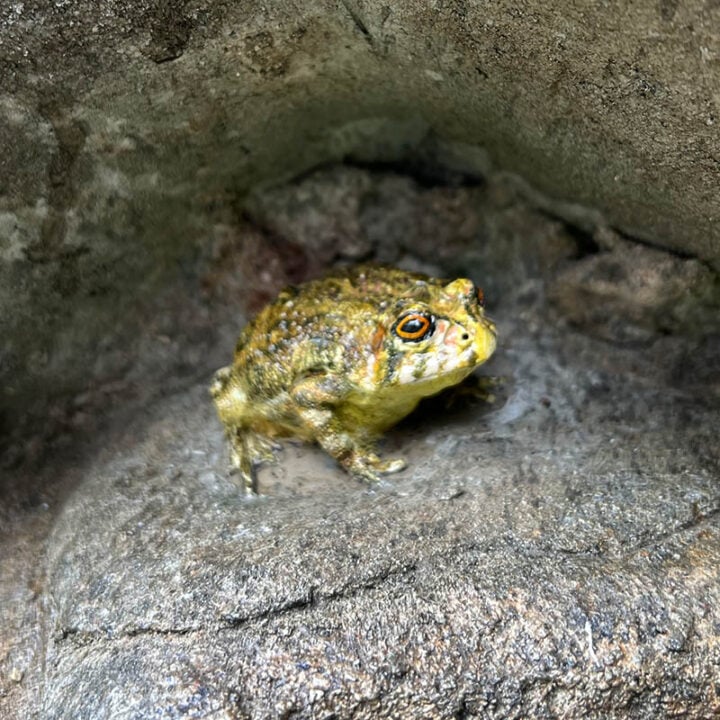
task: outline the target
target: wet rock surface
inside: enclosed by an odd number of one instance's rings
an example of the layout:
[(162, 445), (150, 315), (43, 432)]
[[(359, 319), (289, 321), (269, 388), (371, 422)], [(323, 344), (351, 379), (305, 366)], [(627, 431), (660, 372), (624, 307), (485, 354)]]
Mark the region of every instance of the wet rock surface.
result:
[(680, 711), (690, 717), (709, 718), (718, 712), (720, 567), (717, 401), (676, 389), (646, 371), (679, 352), (674, 340), (643, 351), (609, 352), (603, 343), (541, 324), (528, 333), (528, 319), (498, 314), (506, 340), (487, 370), (508, 375), (493, 404), (467, 400), (448, 409), (437, 399), (387, 437), (384, 452), (408, 455), (410, 469), (370, 491), (342, 474), (318, 451), (288, 444), (277, 464), (260, 473), (261, 498), (244, 499), (228, 474), (225, 444), (202, 383), (154, 406), (145, 419), (112, 436), (102, 458), (82, 469), (83, 482), (66, 502), (51, 536), (47, 580), (51, 595), (42, 716), (47, 718), (160, 717), (503, 717), (614, 716), (652, 718)]
[[(85, 437), (78, 447), (59, 438), (39, 453), (35, 471), (21, 463), (13, 472), (7, 508), (21, 507), (43, 544), (16, 540), (3, 560), (6, 627), (12, 628), (3, 665), (3, 690), (20, 717), (61, 718), (164, 717), (659, 717), (675, 712), (706, 719), (718, 712), (720, 597), (720, 453), (716, 432), (720, 401), (719, 339), (703, 324), (663, 325), (665, 295), (645, 291), (634, 305), (638, 277), (628, 270), (642, 256), (644, 278), (699, 272), (697, 263), (638, 246), (606, 229), (592, 236), (558, 221), (524, 194), (523, 186), (505, 175), (432, 187), (393, 170), (329, 167), (249, 199), (243, 226), (221, 232), (196, 288), (165, 310), (187, 318), (184, 334), (168, 336), (160, 314), (142, 350), (148, 356), (114, 393), (84, 396), (68, 423)], [(385, 238), (386, 259), (437, 272), (438, 252), (425, 233), (446, 207), (442, 231), (475, 239), (465, 256), (440, 257), (449, 271), (464, 267), (485, 287), (502, 342), (482, 373), (501, 377), (490, 403), (468, 391), (430, 400), (384, 439), (383, 454), (407, 456), (410, 468), (371, 490), (343, 474), (320, 450), (291, 442), (259, 476), (260, 498), (245, 499), (229, 471), (226, 444), (206, 391), (213, 370), (227, 361), (241, 322), (237, 308), (264, 300), (250, 257), (261, 249), (275, 281), (291, 280), (293, 272), (314, 272), (314, 254), (333, 246), (342, 259), (375, 233)], [(577, 276), (606, 262), (624, 267), (611, 284), (589, 283), (598, 324), (585, 321)], [(183, 376), (157, 376), (155, 354), (161, 349), (189, 369)], [(323, 219), (316, 202), (329, 186), (344, 200)], [(117, 409), (99, 425), (92, 410), (111, 403)], [(303, 239), (316, 230), (323, 242), (307, 249)], [(383, 212), (395, 197), (403, 212)]]
[[(720, 393), (717, 78), (720, 6), (715, 2), (602, 4), (327, 1), (267, 3), (25, 0), (0, 3), (0, 559), (0, 717), (344, 717), (715, 716), (718, 712), (718, 398)], [(406, 453), (411, 469), (371, 492), (348, 479), (313, 449), (288, 444), (279, 463), (262, 471), (260, 500), (243, 500), (228, 475), (223, 441), (204, 390), (213, 370), (227, 363), (239, 327), (279, 286), (320, 273), (326, 265), (374, 258), (432, 272), (471, 275), (483, 284), (502, 331), (500, 350), (487, 371), (507, 377), (490, 406), (461, 396), (453, 405), (431, 404), (388, 436), (385, 451)]]

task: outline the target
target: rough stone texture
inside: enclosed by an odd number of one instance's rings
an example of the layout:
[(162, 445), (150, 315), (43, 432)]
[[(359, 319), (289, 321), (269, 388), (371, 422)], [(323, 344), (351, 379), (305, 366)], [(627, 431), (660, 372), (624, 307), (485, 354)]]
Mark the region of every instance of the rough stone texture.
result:
[[(407, 452), (412, 469), (371, 493), (341, 475), (319, 454), (288, 448), (281, 466), (265, 470), (259, 483), (269, 497), (246, 502), (228, 480), (225, 447), (206, 397), (206, 382), (156, 407), (148, 419), (112, 439), (115, 451), (83, 470), (86, 480), (68, 501), (52, 535), (48, 579), (53, 598), (43, 711), (45, 718), (162, 717), (542, 717), (663, 717), (675, 712), (706, 719), (720, 712), (720, 547), (718, 463), (715, 422), (720, 403), (699, 403), (692, 393), (669, 389), (654, 373), (680, 351), (675, 341), (604, 357), (601, 343), (535, 323), (535, 330), (520, 332), (535, 313), (525, 304), (525, 319), (498, 314), (507, 342), (491, 370), (512, 373), (493, 408), (474, 403), (448, 413), (435, 405), (389, 438), (389, 453)], [(640, 362), (650, 354), (650, 376)]]
[[(606, 230), (592, 239), (532, 206), (523, 187), (503, 174), (466, 185), (459, 175), (436, 187), (392, 171), (328, 166), (282, 188), (256, 193), (247, 203), (245, 227), (218, 234), (205, 275), (178, 306), (189, 330), (214, 320), (199, 351), (195, 336), (160, 340), (153, 325), (128, 398), (104, 427), (86, 410), (101, 400), (84, 397), (68, 423), (87, 436), (82, 444), (55, 439), (53, 463), (15, 469), (8, 503), (37, 536), (49, 533), (43, 566), (29, 560), (37, 550), (11, 516), (3, 556), (4, 659), (0, 660), (0, 685), (9, 718), (190, 717), (612, 717), (655, 718), (677, 713), (708, 719), (720, 711), (720, 525), (720, 451), (715, 438), (720, 395), (719, 338), (711, 333), (662, 334), (666, 296), (651, 284), (633, 305), (639, 255), (646, 278), (661, 276), (670, 262), (681, 277), (692, 276), (698, 263), (631, 245)], [(485, 285), (504, 340), (485, 371), (506, 377), (492, 405), (464, 395), (430, 402), (386, 439), (386, 453), (408, 455), (411, 468), (371, 491), (344, 475), (316, 449), (289, 443), (277, 464), (260, 471), (261, 499), (245, 500), (228, 472), (227, 449), (206, 392), (212, 370), (226, 360), (240, 321), (227, 308), (264, 299), (255, 275), (262, 266), (280, 283), (333, 247), (344, 258), (376, 234), (388, 259), (431, 269), (433, 260), (468, 267)], [(614, 262), (615, 283), (591, 285), (595, 304), (607, 308), (591, 322), (577, 313), (578, 274)], [(194, 374), (157, 377), (154, 354), (163, 346)], [(482, 241), (443, 256), (431, 238), (481, 237)]]
[(614, 238), (608, 251), (591, 255), (565, 269), (554, 285), (551, 295), (566, 318), (587, 331), (615, 342), (641, 342), (651, 340), (655, 332), (678, 333), (690, 336), (706, 335), (717, 328), (720, 292), (719, 276), (697, 260), (682, 259), (661, 251)]
[[(457, 717), (664, 716), (714, 717), (718, 711), (718, 322), (718, 85), (720, 6), (715, 2), (572, 3), (274, 2), (9, 0), (0, 6), (0, 474), (0, 716), (10, 718), (134, 716), (195, 717), (302, 716), (397, 714), (414, 701), (415, 715)], [(387, 439), (412, 457), (412, 470), (370, 495), (310, 451), (289, 446), (283, 463), (262, 475), (268, 499), (246, 504), (227, 481), (223, 443), (204, 396), (210, 372), (225, 363), (243, 318), (283, 284), (318, 272), (324, 264), (370, 257), (482, 279), (504, 332), (492, 371), (508, 375), (495, 406), (432, 407)]]

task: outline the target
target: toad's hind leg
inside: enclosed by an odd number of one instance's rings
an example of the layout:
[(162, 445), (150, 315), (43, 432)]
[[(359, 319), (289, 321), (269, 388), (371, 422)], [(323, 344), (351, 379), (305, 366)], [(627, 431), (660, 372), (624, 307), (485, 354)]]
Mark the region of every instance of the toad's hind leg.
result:
[(270, 462), (275, 459), (274, 452), (275, 447), (272, 441), (268, 438), (247, 428), (237, 427), (227, 429), (227, 433), (230, 444), (230, 451), (231, 463), (237, 470), (246, 492), (252, 495), (257, 493), (257, 467), (266, 462)]
[(226, 435), (230, 444), (230, 456), (232, 465), (237, 469), (246, 492), (255, 495), (257, 487), (256, 469), (261, 463), (274, 460), (274, 446), (271, 439), (253, 429), (253, 416), (243, 383), (234, 375), (232, 367), (225, 367), (216, 372), (210, 390), (220, 419), (224, 426)]

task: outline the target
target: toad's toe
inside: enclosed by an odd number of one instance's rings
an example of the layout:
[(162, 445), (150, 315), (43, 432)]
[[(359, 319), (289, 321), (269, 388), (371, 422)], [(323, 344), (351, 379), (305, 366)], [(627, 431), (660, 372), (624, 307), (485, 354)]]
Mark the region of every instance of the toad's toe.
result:
[(376, 470), (383, 474), (392, 474), (404, 470), (407, 466), (407, 461), (403, 458), (392, 458), (394, 459), (383, 460), (377, 459), (377, 461), (373, 463)]

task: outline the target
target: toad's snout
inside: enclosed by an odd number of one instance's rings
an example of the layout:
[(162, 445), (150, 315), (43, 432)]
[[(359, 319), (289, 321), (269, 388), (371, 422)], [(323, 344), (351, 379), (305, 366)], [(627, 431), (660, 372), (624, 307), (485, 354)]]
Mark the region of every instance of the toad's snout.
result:
[(476, 357), (476, 363), (480, 364), (484, 362), (492, 355), (496, 348), (496, 339), (497, 335), (495, 323), (485, 317), (482, 322), (478, 323), (476, 331), (472, 341), (474, 353)]

